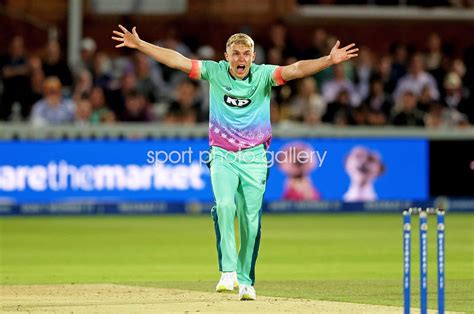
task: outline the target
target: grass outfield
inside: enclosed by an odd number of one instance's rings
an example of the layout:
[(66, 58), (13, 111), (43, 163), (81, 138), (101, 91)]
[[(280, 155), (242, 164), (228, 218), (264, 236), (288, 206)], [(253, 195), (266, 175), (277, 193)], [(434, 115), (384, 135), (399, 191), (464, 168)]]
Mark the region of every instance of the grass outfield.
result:
[[(217, 261), (213, 226), (210, 216), (111, 216), (69, 217), (9, 217), (0, 219), (0, 283), (5, 284), (100, 283), (115, 283), (208, 291), (212, 291), (218, 278)], [(277, 296), (384, 305), (402, 306), (402, 216), (393, 214), (273, 215), (265, 214), (262, 223), (262, 241), (256, 271), (257, 278), (256, 287), (259, 295)], [(474, 312), (474, 214), (448, 214), (446, 220), (446, 310)], [(430, 217), (429, 244), (429, 308), (436, 309), (436, 265), (435, 218)], [(412, 244), (412, 294), (413, 306), (418, 306), (418, 220), (413, 218), (414, 238)]]

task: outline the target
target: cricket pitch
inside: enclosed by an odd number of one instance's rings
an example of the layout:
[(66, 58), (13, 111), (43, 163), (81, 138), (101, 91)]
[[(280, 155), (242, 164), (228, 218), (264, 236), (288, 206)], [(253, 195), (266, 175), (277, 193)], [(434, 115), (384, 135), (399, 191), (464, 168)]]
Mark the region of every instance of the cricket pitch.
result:
[(257, 296), (257, 301), (238, 301), (238, 292), (228, 293), (204, 292), (183, 290), (108, 284), (70, 284), (66, 285), (0, 285), (1, 304), (0, 311), (4, 313), (13, 312), (42, 312), (95, 313), (99, 312), (116, 313), (146, 313), (169, 312), (291, 312), (336, 313), (401, 313), (403, 309), (399, 307), (312, 300), (261, 296)]

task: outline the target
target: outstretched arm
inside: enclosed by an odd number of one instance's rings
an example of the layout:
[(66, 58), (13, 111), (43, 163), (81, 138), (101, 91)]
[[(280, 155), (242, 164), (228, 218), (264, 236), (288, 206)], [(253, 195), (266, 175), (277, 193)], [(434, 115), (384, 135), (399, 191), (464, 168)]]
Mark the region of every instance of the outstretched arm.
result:
[(116, 31), (112, 32), (117, 36), (112, 36), (113, 40), (120, 42), (115, 48), (126, 47), (138, 50), (153, 58), (157, 61), (169, 67), (180, 70), (187, 73), (191, 72), (192, 65), (192, 61), (174, 50), (163, 48), (152, 44), (140, 39), (136, 30), (134, 26), (131, 34), (124, 26), (118, 25), (122, 32)]
[(348, 60), (352, 58), (357, 56), (358, 48), (352, 48), (356, 45), (353, 43), (342, 48), (339, 49), (340, 43), (338, 40), (328, 56), (322, 57), (318, 59), (306, 60), (298, 61), (292, 64), (287, 66), (283, 66), (281, 74), (283, 79), (287, 81), (294, 79), (302, 78), (316, 73), (325, 69), (331, 66)]

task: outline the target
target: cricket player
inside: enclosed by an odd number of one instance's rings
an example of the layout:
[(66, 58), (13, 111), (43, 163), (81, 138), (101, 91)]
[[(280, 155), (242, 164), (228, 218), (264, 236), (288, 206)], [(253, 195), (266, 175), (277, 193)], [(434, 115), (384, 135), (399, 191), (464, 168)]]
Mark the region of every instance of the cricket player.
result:
[[(226, 44), (225, 60), (219, 62), (199, 60), (192, 60), (175, 51), (157, 46), (140, 39), (135, 26), (130, 33), (124, 26), (119, 25), (120, 31), (114, 30), (112, 39), (118, 42), (117, 48), (124, 47), (135, 48), (169, 67), (188, 73), (190, 78), (210, 81), (210, 115), (209, 119), (210, 165), (211, 179), (216, 206), (211, 211), (216, 232), (219, 268), (222, 273), (216, 288), (217, 292), (230, 291), (239, 286), (239, 300), (256, 300), (255, 285), (255, 266), (259, 248), (260, 238), (261, 208), (268, 172), (266, 154), (271, 138), (270, 107), (271, 86), (281, 85), (288, 81), (312, 75), (332, 65), (337, 64), (357, 56), (358, 49), (351, 44), (341, 48), (338, 40), (329, 55), (318, 59), (299, 61), (287, 66), (269, 65), (259, 65), (252, 63), (255, 59), (254, 42), (248, 35), (240, 33), (231, 36)], [(238, 218), (240, 234), (240, 247), (237, 254), (234, 227), (234, 216)]]

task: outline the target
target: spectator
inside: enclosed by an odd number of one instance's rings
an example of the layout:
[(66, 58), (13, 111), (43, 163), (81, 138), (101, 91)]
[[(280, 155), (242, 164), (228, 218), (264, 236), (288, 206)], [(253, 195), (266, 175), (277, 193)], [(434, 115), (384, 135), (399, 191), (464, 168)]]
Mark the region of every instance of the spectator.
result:
[(322, 88), (322, 94), (324, 99), (327, 103), (334, 102), (342, 90), (346, 91), (349, 97), (351, 106), (355, 107), (360, 104), (360, 99), (358, 94), (354, 85), (350, 80), (346, 78), (343, 65), (339, 64), (334, 66), (333, 67), (334, 75), (333, 79), (325, 83)]
[(392, 75), (392, 58), (388, 55), (383, 55), (376, 64), (372, 79), (375, 77), (379, 78), (383, 84), (383, 88), (385, 92), (391, 95), (398, 81), (394, 81)]
[(63, 87), (71, 87), (72, 83), (72, 76), (69, 67), (66, 62), (66, 61), (61, 58), (61, 47), (57, 41), (49, 41), (46, 47), (46, 53), (42, 63), (43, 70), (45, 77), (49, 77), (54, 76), (59, 78), (61, 82)]
[(86, 37), (81, 40), (80, 47), (80, 59), (74, 66), (74, 74), (77, 75), (83, 70), (87, 70), (91, 73), (94, 73), (94, 56), (97, 48), (96, 43), (92, 38)]
[(463, 64), (465, 65), (465, 72), (463, 78), (463, 83), (467, 90), (469, 94), (469, 96), (471, 103), (474, 103), (474, 44), (473, 44), (468, 47), (464, 53), (464, 60)]
[(90, 72), (85, 69), (80, 72), (76, 78), (73, 91), (72, 94), (72, 98), (76, 101), (83, 98), (88, 98), (90, 94), (93, 84), (92, 76)]
[(389, 94), (384, 90), (384, 86), (382, 80), (376, 77), (373, 77), (370, 84), (370, 92), (368, 97), (364, 101), (368, 108), (371, 113), (381, 114), (385, 121), (389, 117), (393, 106), (392, 100)]
[(33, 105), (31, 116), (31, 122), (35, 125), (39, 126), (48, 124), (52, 125), (56, 125), (68, 123), (74, 121), (75, 113), (75, 103), (71, 100), (63, 98), (61, 92), (62, 86), (60, 80), (56, 77), (49, 77), (45, 79), (43, 86), (43, 98)]
[(322, 28), (318, 28), (313, 31), (311, 38), (311, 46), (307, 49), (305, 50), (304, 55), (305, 59), (316, 59), (321, 57), (327, 53), (330, 49), (332, 47), (328, 47), (327, 42), (328, 35), (326, 31)]
[(144, 96), (140, 94), (135, 90), (131, 90), (126, 94), (125, 99), (125, 110), (121, 113), (120, 117), (120, 121), (127, 122), (148, 122), (152, 121), (152, 116), (147, 103)]
[(158, 98), (158, 88), (153, 81), (151, 77), (151, 66), (150, 61), (147, 56), (140, 52), (136, 52), (133, 57), (135, 70), (136, 82), (136, 88), (139, 93), (145, 96), (146, 100), (151, 103), (157, 102)]
[(441, 94), (443, 93), (443, 88), (442, 90), (444, 79), (448, 72), (450, 72), (453, 67), (454, 62), (451, 57), (445, 54), (444, 54), (441, 59), (439, 67), (429, 71), (428, 73), (432, 75), (436, 82), (436, 86), (437, 86), (440, 92), (440, 99), (445, 95)]
[[(345, 125), (350, 124), (354, 124), (354, 122), (351, 111), (351, 106), (349, 92), (344, 89), (339, 91), (334, 102), (328, 103), (326, 112), (322, 118), (323, 122), (335, 123)], [(340, 119), (337, 121), (335, 120)]]
[[(368, 109), (367, 112), (367, 122), (365, 122), (369, 125), (377, 126), (381, 126), (387, 124), (387, 120), (388, 120), (387, 116), (383, 113), (379, 111), (375, 111)], [(366, 108), (366, 106), (364, 103), (362, 107)]]
[(125, 99), (127, 94), (131, 92), (136, 93), (137, 91), (136, 89), (137, 83), (135, 74), (132, 72), (125, 72), (120, 79), (118, 86), (114, 86), (114, 89), (110, 90), (107, 90), (106, 95), (106, 101), (109, 105), (111, 110), (116, 114), (116, 116), (120, 117), (122, 113), (125, 109)]
[(162, 47), (174, 50), (185, 56), (190, 56), (191, 52), (190, 48), (181, 40), (177, 25), (169, 25), (169, 26), (165, 28), (166, 32), (165, 37), (161, 40), (157, 42), (158, 45)]
[(408, 50), (406, 45), (399, 43), (394, 43), (390, 48), (390, 53), (392, 57), (391, 72), (390, 77), (391, 75), (390, 81), (395, 83), (392, 90), (388, 92), (392, 93), (396, 86), (396, 82), (407, 73), (407, 69)]
[[(330, 37), (324, 29), (318, 28), (313, 31), (311, 38), (311, 46), (303, 52), (304, 59), (316, 59), (328, 54), (333, 46), (329, 46), (329, 41)], [(332, 66), (326, 69), (315, 74), (314, 77), (316, 78), (318, 86), (322, 86), (324, 82), (328, 81), (332, 76)]]
[(91, 102), (87, 99), (79, 99), (76, 103), (75, 122), (76, 124), (83, 125), (89, 125), (92, 111)]
[(31, 72), (35, 71), (39, 71), (43, 72), (43, 69), (41, 57), (35, 54), (34, 54), (30, 56), (28, 61), (30, 69)]
[(274, 124), (279, 123), (281, 122), (280, 107), (279, 105), (272, 101), (270, 105), (270, 115), (271, 123)]
[(466, 67), (462, 59), (456, 58), (458, 59), (454, 59), (452, 65), (452, 72), (454, 72), (462, 79), (463, 79), (467, 71)]
[(89, 99), (91, 104), (91, 110), (90, 123), (94, 125), (104, 123), (110, 123), (115, 121), (115, 115), (107, 106), (105, 101), (104, 90), (100, 86), (96, 86), (92, 88)]
[(400, 112), (396, 113), (393, 118), (392, 123), (396, 126), (424, 126), (423, 113), (416, 108), (417, 102), (417, 98), (413, 91), (406, 89), (403, 93), (399, 100), (399, 105), (397, 106), (401, 108)]
[(366, 104), (361, 104), (361, 105), (357, 107), (350, 110), (351, 115), (349, 116), (352, 120), (352, 123), (350, 120), (348, 121), (350, 124), (357, 125), (367, 125), (369, 122), (369, 111)]
[[(272, 99), (271, 101), (274, 107), (273, 110), (275, 117), (278, 115), (278, 119), (283, 121), (291, 119), (290, 108), (290, 98), (294, 95), (295, 85), (297, 84), (297, 80), (295, 80), (287, 83), (287, 84), (276, 86), (272, 88)], [(284, 64), (283, 55), (281, 50), (277, 47), (273, 47), (267, 51), (267, 64)]]
[(3, 92), (0, 104), (0, 120), (8, 120), (12, 111), (12, 107), (15, 102), (19, 103), (21, 107), (21, 114), (23, 118), (27, 118), (31, 107), (29, 103), (29, 96), (27, 92), (29, 89), (29, 75), (30, 73), (24, 43), (23, 37), (19, 36), (15, 36), (11, 41), (9, 47), (9, 53), (1, 58), (0, 59), (0, 73), (3, 85)]
[[(198, 113), (199, 121), (207, 121), (209, 118), (209, 102), (210, 104), (209, 97), (209, 81), (204, 80), (197, 81), (198, 86), (198, 90), (197, 97), (201, 104), (200, 112)], [(205, 45), (198, 48), (197, 53), (198, 58), (202, 60), (216, 60), (216, 52), (211, 46)], [(264, 55), (262, 59), (265, 59)]]
[(429, 89), (431, 98), (435, 100), (439, 100), (439, 91), (435, 80), (431, 74), (427, 73), (424, 69), (423, 60), (421, 54), (415, 54), (412, 58), (410, 63), (409, 72), (400, 79), (397, 85), (396, 89), (394, 93), (394, 98), (397, 100), (408, 90), (412, 91), (417, 98), (420, 94), (426, 85)]
[[(166, 28), (166, 33), (164, 38), (156, 43), (158, 46), (174, 50), (180, 53), (185, 56), (190, 57), (191, 55), (191, 51), (189, 47), (182, 41), (176, 25), (171, 25)], [(174, 91), (179, 82), (188, 77), (182, 72), (168, 67), (157, 62), (153, 61), (155, 66), (157, 67), (164, 81), (168, 86), (166, 87), (170, 93)]]
[(194, 82), (189, 80), (184, 80), (177, 86), (176, 91), (176, 100), (172, 102), (169, 109), (168, 114), (165, 118), (165, 122), (169, 123), (192, 124), (196, 123), (198, 120), (198, 114), (201, 104), (196, 101), (197, 90), (196, 86)]
[(291, 102), (290, 110), (292, 119), (298, 121), (306, 121), (313, 125), (321, 122), (322, 117), (326, 111), (326, 103), (317, 90), (316, 80), (312, 77), (306, 77), (298, 82), (297, 89), (298, 90), (296, 95)]
[(276, 47), (271, 47), (267, 52), (267, 60), (268, 64), (274, 64), (279, 65), (284, 63), (283, 54), (280, 48)]
[[(28, 105), (30, 109), (29, 111), (31, 111), (32, 106), (37, 102), (43, 97), (43, 90), (44, 78), (45, 80), (44, 74), (41, 69), (38, 69), (32, 70), (30, 80), (30, 89), (28, 93)], [(28, 111), (28, 115), (29, 117), (29, 113)]]
[(425, 85), (422, 89), (420, 94), (418, 98), (417, 107), (419, 110), (425, 113), (429, 111), (430, 111), (431, 105), (434, 100), (432, 97), (429, 85)]
[(467, 117), (455, 109), (449, 108), (444, 107), (441, 103), (437, 102), (433, 102), (428, 113), (426, 114), (425, 119), (425, 124), (427, 128), (446, 128), (463, 127), (468, 125)]
[(112, 79), (112, 65), (110, 60), (106, 53), (102, 52), (97, 52), (94, 57), (93, 68), (93, 83), (95, 86), (99, 86), (103, 88), (108, 88), (110, 83)]
[(459, 75), (455, 72), (450, 72), (445, 78), (443, 86), (445, 92), (444, 102), (447, 107), (454, 109), (466, 115), (470, 123), (473, 124), (474, 122), (474, 105), (468, 101), (468, 92), (463, 89), (461, 79)]
[(283, 59), (287, 59), (289, 57), (296, 57), (296, 50), (288, 40), (287, 35), (287, 28), (285, 24), (279, 21), (271, 25), (269, 32), (269, 37), (270, 41), (268, 45), (266, 50), (268, 51), (273, 48), (276, 48), (281, 51)]
[(442, 44), (440, 36), (436, 33), (432, 33), (428, 36), (427, 43), (427, 52), (425, 56), (425, 66), (428, 71), (433, 71), (437, 69), (441, 66), (441, 63), (443, 56), (441, 48)]
[(373, 61), (373, 57), (372, 53), (368, 47), (362, 46), (359, 51), (359, 56), (355, 60), (355, 80), (357, 88), (358, 93), (361, 99), (365, 99), (369, 93), (370, 83), (370, 79), (373, 75), (374, 70)]

